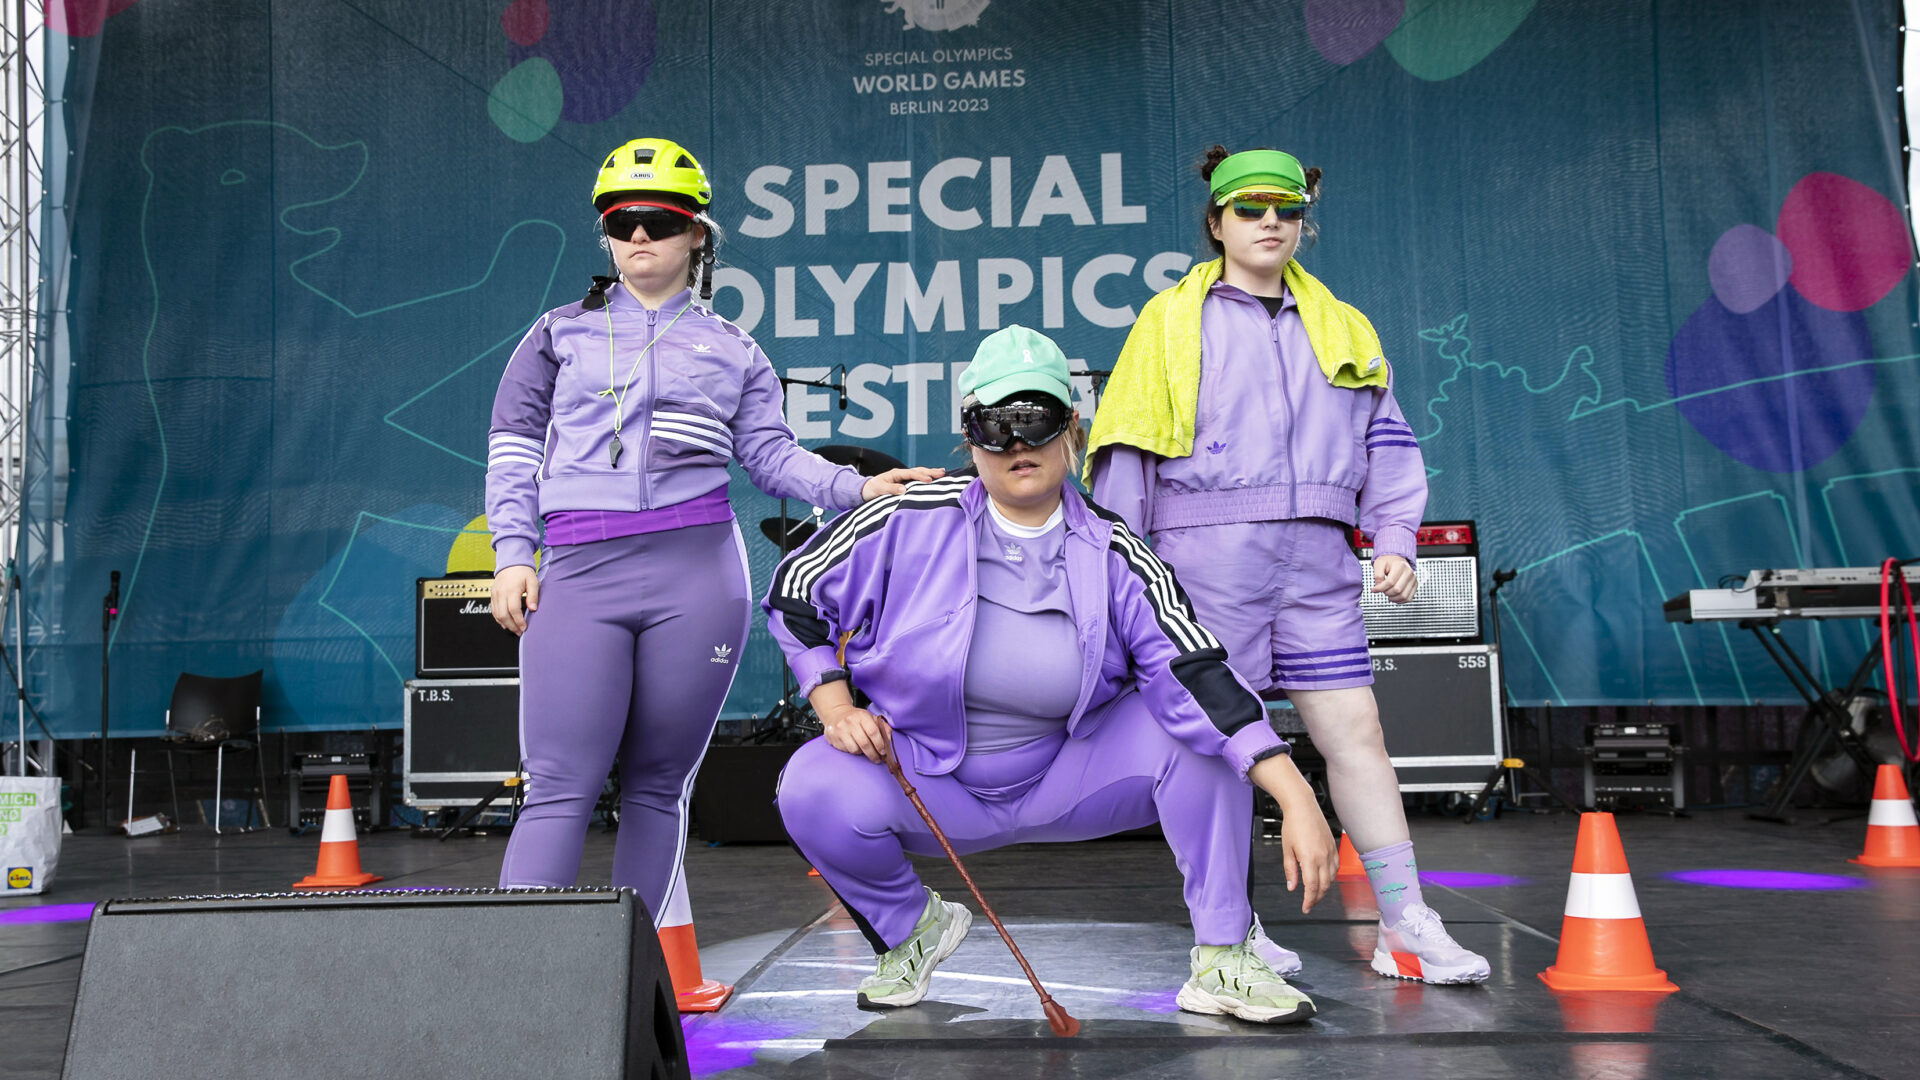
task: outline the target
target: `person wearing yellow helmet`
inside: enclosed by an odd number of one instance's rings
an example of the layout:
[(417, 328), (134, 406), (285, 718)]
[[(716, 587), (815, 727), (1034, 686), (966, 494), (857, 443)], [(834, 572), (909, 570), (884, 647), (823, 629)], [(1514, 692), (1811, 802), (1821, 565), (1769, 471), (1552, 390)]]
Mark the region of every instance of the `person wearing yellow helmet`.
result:
[[(1321, 172), (1276, 149), (1229, 151), (1215, 145), (1203, 161), (1205, 241), (1216, 255), (1144, 305), (1114, 370), (1090, 434), (1089, 481), (1095, 499), (1153, 541), (1157, 556), (1173, 566), (1202, 623), (1228, 647), (1230, 663), (1252, 689), (1289, 698), (1327, 764), (1330, 798), (1367, 871), (1382, 918), (1372, 967), (1381, 974), (1439, 983), (1479, 982), (1489, 977), (1488, 961), (1456, 943), (1422, 897), (1410, 835), (1371, 689), (1372, 667), (1361, 609), (1362, 569), (1347, 541), (1355, 527), (1372, 540), (1374, 591), (1394, 603), (1410, 602), (1417, 588), (1414, 541), (1428, 494), (1419, 442), (1393, 396), (1391, 372), (1369, 321), (1301, 267), (1296, 256), (1321, 206)], [(1259, 933), (1254, 945), (1283, 976), (1300, 970), (1301, 960)]]
[(660, 244), (698, 229), (687, 267), (687, 286), (698, 285), (701, 300), (712, 298), (712, 276), (720, 230), (707, 211), (713, 192), (703, 168), (691, 153), (672, 140), (645, 138), (632, 140), (611, 152), (600, 168), (591, 196), (615, 272), (611, 278), (596, 278), (596, 288), (603, 292), (608, 285), (654, 260), (657, 253), (643, 242)]
[(612, 151), (598, 173), (592, 199), (613, 269), (580, 300), (542, 314), (509, 359), (492, 408), (486, 486), (487, 516), (497, 560), (490, 607), (497, 622), (521, 636), (521, 740), (529, 795), (502, 862), (501, 886), (567, 886), (576, 879), (587, 822), (612, 764), (620, 764), (622, 813), (611, 882), (638, 890), (655, 919), (687, 905), (682, 869), (690, 788), (746, 644), (751, 598), (745, 552), (727, 496), (729, 463), (737, 462), (761, 491), (839, 510), (944, 474), (940, 469), (897, 469), (869, 479), (803, 449), (783, 420), (783, 392), (767, 357), (745, 332), (695, 300), (693, 286), (709, 295), (718, 228), (709, 215), (712, 186), (695, 156), (670, 139), (637, 139)]

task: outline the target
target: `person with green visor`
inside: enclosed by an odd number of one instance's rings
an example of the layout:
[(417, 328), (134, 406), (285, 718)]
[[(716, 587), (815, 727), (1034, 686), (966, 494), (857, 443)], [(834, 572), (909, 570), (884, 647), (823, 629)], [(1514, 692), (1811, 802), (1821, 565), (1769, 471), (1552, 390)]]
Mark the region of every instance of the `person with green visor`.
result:
[(837, 894), (878, 955), (876, 970), (855, 991), (867, 1007), (905, 1007), (923, 1000), (935, 968), (964, 941), (971, 915), (920, 884), (907, 855), (939, 855), (941, 848), (883, 764), (889, 749), (959, 853), (1018, 843), (1076, 841), (1159, 823), (1182, 874), (1194, 942), (1175, 1003), (1184, 1010), (1269, 1023), (1304, 1022), (1316, 1008), (1253, 950), (1248, 881), (1252, 786), (1268, 791), (1284, 807), (1283, 857), (1289, 876), (1315, 899), (1332, 882), (1334, 843), (1312, 795), (1252, 690), (1229, 669), (1222, 645), (1197, 621), (1168, 569), (1130, 529), (1088, 502), (1071, 483), (1082, 438), (1062, 349), (1037, 331), (1014, 325), (985, 337), (960, 379), (962, 428), (978, 475), (918, 484), (841, 516), (780, 565), (764, 603), (769, 627), (826, 729), (792, 756), (777, 787), (780, 812), (795, 845)]
[[(1417, 590), (1414, 541), (1428, 494), (1420, 446), (1392, 394), (1392, 375), (1370, 322), (1303, 269), (1295, 256), (1320, 204), (1320, 172), (1275, 149), (1227, 152), (1216, 144), (1199, 168), (1208, 185), (1202, 228), (1214, 256), (1145, 304), (1121, 353), (1092, 426), (1087, 479), (1095, 499), (1153, 542), (1156, 554), (1175, 569), (1202, 623), (1225, 643), (1233, 668), (1262, 696), (1289, 698), (1326, 763), (1330, 795), (1340, 822), (1359, 850), (1381, 915), (1372, 966), (1380, 974), (1437, 983), (1479, 982), (1490, 975), (1486, 958), (1458, 945), (1424, 901), (1396, 777), (1384, 746), (1360, 601), (1363, 571), (1348, 542), (1355, 527), (1373, 542), (1373, 592), (1406, 604)], [(1277, 971), (1298, 972), (1302, 961), (1260, 933), (1258, 947)]]
[(681, 872), (690, 789), (747, 640), (751, 599), (746, 556), (727, 496), (729, 462), (738, 462), (757, 488), (839, 510), (943, 474), (939, 469), (900, 469), (868, 479), (801, 448), (782, 418), (782, 390), (768, 358), (745, 332), (698, 302), (710, 296), (719, 231), (711, 215), (713, 188), (693, 153), (669, 139), (628, 141), (605, 158), (591, 194), (613, 273), (597, 278), (584, 298), (541, 315), (509, 358), (492, 407), (485, 506), (496, 559), (491, 608), (497, 622), (520, 635), (521, 740), (528, 795), (499, 872), (501, 886), (572, 886), (576, 878), (589, 817), (614, 762), (620, 763), (621, 813), (611, 883), (637, 890), (656, 920), (683, 925), (687, 900)]

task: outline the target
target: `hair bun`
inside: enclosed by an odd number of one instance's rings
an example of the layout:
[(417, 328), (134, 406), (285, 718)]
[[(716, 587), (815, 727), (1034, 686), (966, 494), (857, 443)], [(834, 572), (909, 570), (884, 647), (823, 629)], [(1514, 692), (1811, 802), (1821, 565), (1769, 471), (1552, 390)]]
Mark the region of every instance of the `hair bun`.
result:
[(1212, 174), (1217, 168), (1230, 154), (1225, 147), (1219, 144), (1214, 144), (1206, 152), (1198, 167), (1199, 173), (1203, 180), (1210, 180)]
[(1304, 169), (1304, 176), (1306, 188), (1309, 195), (1317, 196), (1322, 172), (1319, 167), (1314, 166)]

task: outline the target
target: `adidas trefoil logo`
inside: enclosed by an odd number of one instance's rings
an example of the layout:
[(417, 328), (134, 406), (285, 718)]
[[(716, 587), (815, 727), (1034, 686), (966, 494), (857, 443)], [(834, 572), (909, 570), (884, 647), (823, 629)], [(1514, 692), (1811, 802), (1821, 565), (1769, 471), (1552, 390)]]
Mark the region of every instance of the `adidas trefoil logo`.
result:
[(724, 644), (714, 646), (714, 656), (710, 658), (710, 663), (726, 664), (730, 662), (731, 647)]
[(1226, 450), (1226, 444), (1216, 441), (1208, 445), (1207, 449), (1210, 454), (1218, 455)]
[(1003, 548), (1004, 556), (1007, 562), (1020, 563), (1024, 561), (1024, 554), (1021, 546), (1013, 543), (1004, 543)]
[(711, 352), (711, 345), (704, 343), (696, 343), (691, 346), (692, 351), (700, 353), (707, 353)]

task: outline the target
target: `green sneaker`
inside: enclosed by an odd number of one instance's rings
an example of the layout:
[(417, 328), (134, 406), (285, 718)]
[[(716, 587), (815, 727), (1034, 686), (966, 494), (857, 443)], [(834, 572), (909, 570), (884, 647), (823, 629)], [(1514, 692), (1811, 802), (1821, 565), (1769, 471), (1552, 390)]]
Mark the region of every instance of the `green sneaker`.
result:
[(1191, 977), (1179, 990), (1175, 1003), (1184, 1011), (1208, 1015), (1230, 1014), (1248, 1021), (1271, 1024), (1305, 1022), (1317, 1013), (1311, 999), (1287, 983), (1246, 941), (1232, 946), (1194, 946), (1190, 953)]
[(970, 911), (959, 903), (943, 902), (935, 891), (927, 889), (927, 904), (910, 937), (895, 948), (879, 956), (875, 973), (860, 982), (857, 988), (858, 1004), (864, 1008), (890, 1008), (910, 1006), (920, 1002), (926, 995), (934, 969), (957, 949), (968, 933), (972, 919)]

